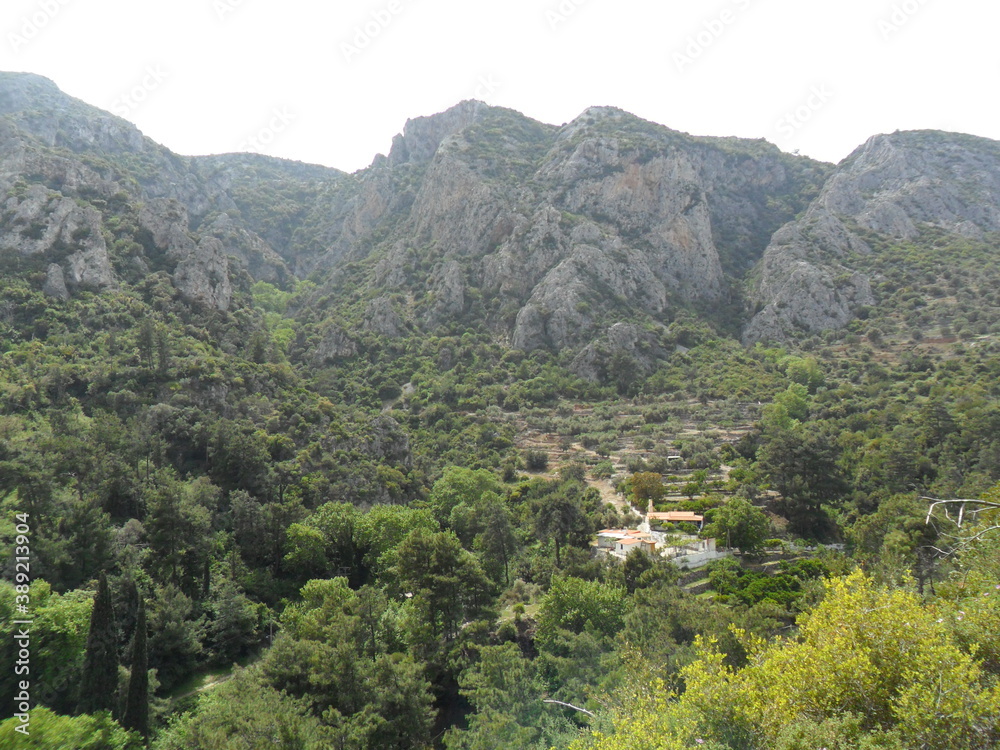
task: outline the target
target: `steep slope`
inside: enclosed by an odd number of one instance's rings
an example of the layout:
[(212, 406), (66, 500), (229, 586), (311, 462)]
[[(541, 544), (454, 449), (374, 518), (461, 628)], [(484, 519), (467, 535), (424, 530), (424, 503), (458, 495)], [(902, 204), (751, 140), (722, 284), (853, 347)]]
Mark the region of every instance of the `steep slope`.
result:
[(786, 155), (764, 142), (693, 138), (610, 108), (593, 108), (560, 129), (481, 102), (464, 102), (441, 114), (410, 120), (387, 154), (356, 174), (253, 155), (181, 157), (150, 141), (129, 123), (62, 94), (50, 81), (31, 75), (5, 74), (0, 77), (0, 186), (5, 196), (2, 242), (7, 263), (29, 264), (50, 293), (61, 298), (85, 288), (103, 289), (162, 270), (186, 300), (221, 310), (229, 309), (236, 288), (260, 280), (283, 286), (307, 275), (320, 285), (308, 314), (346, 323), (363, 320), (369, 329), (388, 335), (483, 326), (501, 340), (523, 350), (583, 348), (618, 324), (647, 326), (647, 334), (612, 335), (613, 342), (646, 340), (684, 308), (715, 309), (732, 301), (738, 278), (759, 258), (772, 233), (808, 205), (829, 167)]
[(0, 190), (4, 201), (0, 240), (6, 264), (46, 265), (47, 287), (60, 297), (79, 288), (110, 289), (118, 279), (133, 278), (157, 269), (167, 271), (179, 292), (189, 301), (222, 310), (228, 310), (238, 275), (245, 270), (252, 279), (283, 283), (291, 278), (296, 257), (283, 258), (275, 248), (287, 252), (296, 224), (314, 203), (323, 202), (325, 186), (337, 184), (346, 176), (335, 170), (244, 154), (219, 157), (180, 157), (147, 138), (127, 122), (63, 94), (50, 80), (27, 74), (0, 74)]
[[(618, 324), (649, 326), (655, 339), (680, 309), (715, 307), (735, 293), (732, 281), (758, 259), (773, 232), (808, 204), (827, 173), (826, 165), (782, 154), (764, 142), (693, 138), (610, 108), (593, 108), (562, 128), (543, 125), (513, 112), (468, 101), (443, 114), (410, 122), (388, 156), (357, 176), (376, 211), (366, 214), (373, 246), (368, 254), (356, 242), (352, 258), (364, 261), (352, 269), (335, 273), (315, 298), (328, 300), (336, 289), (364, 290), (349, 306), (334, 304), (333, 314), (347, 327), (352, 320), (387, 336), (404, 336), (403, 319), (425, 331), (484, 326), (514, 348), (564, 350), (588, 346)], [(610, 349), (632, 349), (648, 335), (611, 336)]]
[[(385, 463), (405, 473), (410, 465), (408, 437), (392, 418), (321, 398), (287, 360), (278, 328), (286, 335), (292, 330), (284, 319), (264, 320), (264, 307), (255, 307), (251, 286), (255, 280), (292, 285), (295, 255), (288, 264), (274, 248), (287, 252), (301, 216), (318, 205), (348, 176), (334, 170), (248, 155), (197, 158), (179, 157), (145, 138), (130, 124), (64, 95), (50, 82), (37, 76), (0, 74), (0, 419), (29, 412), (76, 413), (85, 432), (92, 417), (132, 425), (144, 440), (158, 442), (158, 465), (179, 472), (226, 473), (224, 453), (235, 462), (256, 461), (233, 470), (247, 490), (261, 495), (284, 490), (274, 466), (309, 445), (314, 466), (294, 469), (317, 474), (321, 494), (339, 482), (338, 496), (386, 501), (391, 492), (375, 475), (377, 465)], [(1, 441), (0, 497), (22, 480), (25, 462), (11, 445), (8, 431)], [(102, 492), (101, 508), (113, 515), (143, 517), (137, 490)], [(115, 483), (129, 483), (132, 472), (117, 467)], [(393, 483), (396, 496), (406, 491), (404, 479)], [(45, 461), (44, 472), (57, 470)]]
[(854, 317), (858, 308), (878, 302), (872, 288), (873, 279), (861, 271), (859, 260), (873, 251), (865, 236), (871, 233), (892, 241), (914, 240), (930, 229), (979, 241), (1000, 230), (1000, 143), (965, 135), (926, 131), (917, 131), (875, 136), (844, 160), (802, 218), (777, 231), (756, 272), (750, 296), (757, 309), (744, 334), (745, 342), (785, 338), (799, 331), (814, 331), (842, 327)]

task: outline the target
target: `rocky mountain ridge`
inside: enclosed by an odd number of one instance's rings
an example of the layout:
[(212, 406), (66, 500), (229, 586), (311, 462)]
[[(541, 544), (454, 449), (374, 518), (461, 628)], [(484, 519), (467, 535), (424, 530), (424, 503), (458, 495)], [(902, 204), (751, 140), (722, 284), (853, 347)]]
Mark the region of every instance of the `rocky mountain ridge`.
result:
[[(706, 315), (751, 343), (846, 325), (860, 307), (878, 303), (870, 277), (852, 266), (851, 257), (870, 252), (866, 231), (901, 239), (915, 237), (925, 225), (980, 238), (1000, 229), (1000, 144), (968, 136), (923, 132), (875, 136), (837, 167), (786, 154), (764, 141), (691, 137), (610, 107), (593, 107), (562, 127), (539, 123), (510, 110), (469, 101), (436, 115), (409, 120), (387, 154), (355, 174), (255, 155), (181, 157), (144, 137), (132, 124), (62, 94), (51, 81), (27, 74), (0, 74), (0, 253), (32, 272), (40, 288), (58, 298), (163, 271), (189, 302), (226, 312), (239, 289), (260, 280), (282, 287), (309, 276), (318, 286), (307, 309), (328, 333), (312, 361), (327, 362), (359, 350), (350, 330), (368, 330), (388, 338), (481, 325), (514, 348), (575, 351), (578, 372), (592, 378), (618, 352), (645, 368), (672, 350), (668, 327), (680, 312)], [(740, 311), (745, 283), (748, 299), (746, 318)]]
[(1000, 143), (986, 139), (956, 134), (916, 131), (875, 136), (849, 156), (826, 182), (821, 193), (801, 218), (782, 228), (774, 236), (758, 268), (749, 296), (759, 308), (745, 329), (744, 342), (786, 338), (798, 329), (813, 332), (844, 326), (861, 306), (877, 304), (870, 278), (857, 271), (851, 258), (873, 252), (862, 235), (867, 231), (896, 240), (912, 240), (930, 228), (980, 240), (1000, 230)]

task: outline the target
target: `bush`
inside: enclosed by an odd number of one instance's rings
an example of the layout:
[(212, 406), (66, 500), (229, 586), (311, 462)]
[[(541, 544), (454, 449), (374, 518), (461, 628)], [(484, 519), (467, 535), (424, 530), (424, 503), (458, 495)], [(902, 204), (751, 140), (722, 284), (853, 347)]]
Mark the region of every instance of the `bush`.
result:
[(608, 460), (604, 460), (596, 464), (591, 471), (594, 478), (599, 479), (609, 479), (614, 473), (614, 465), (612, 461)]
[(525, 464), (528, 470), (533, 471), (543, 471), (547, 469), (549, 465), (549, 459), (548, 455), (545, 451), (532, 449), (525, 452), (524, 455)]

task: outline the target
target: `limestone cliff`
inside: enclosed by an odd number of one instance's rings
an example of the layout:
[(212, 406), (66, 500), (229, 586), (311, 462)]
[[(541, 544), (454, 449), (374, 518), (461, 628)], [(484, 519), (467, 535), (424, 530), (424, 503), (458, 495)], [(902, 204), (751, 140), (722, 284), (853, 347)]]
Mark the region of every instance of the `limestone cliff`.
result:
[[(410, 122), (387, 159), (377, 159), (362, 181), (380, 175), (383, 205), (397, 206), (366, 226), (370, 236), (388, 235), (368, 282), (375, 293), (388, 289), (413, 292), (412, 319), (431, 329), (469, 313), (470, 290), (479, 290), (482, 318), (515, 347), (560, 349), (584, 345), (624, 318), (667, 323), (678, 306), (709, 305), (729, 292), (726, 272), (737, 273), (758, 258), (772, 232), (806, 204), (803, 196), (826, 175), (822, 164), (791, 158), (760, 142), (692, 138), (610, 108), (593, 108), (562, 128), (543, 125), (508, 110), (467, 102), (441, 115)], [(788, 204), (783, 211), (774, 209), (779, 193)]]
[(744, 341), (781, 340), (798, 331), (815, 331), (847, 325), (860, 306), (877, 304), (870, 279), (855, 269), (852, 259), (872, 251), (862, 236), (869, 231), (896, 240), (914, 239), (927, 227), (976, 238), (1000, 230), (1000, 143), (970, 136), (924, 131), (875, 136), (846, 159), (830, 178), (802, 218), (776, 232), (756, 272), (750, 295), (756, 311), (745, 330)]
[[(394, 338), (478, 328), (519, 349), (569, 350), (580, 373), (592, 378), (617, 351), (646, 368), (646, 352), (670, 356), (656, 336), (681, 312), (706, 316), (731, 331), (742, 326), (746, 343), (845, 326), (861, 307), (877, 303), (876, 286), (854, 260), (872, 251), (869, 238), (912, 239), (929, 227), (975, 238), (1000, 230), (1000, 145), (982, 138), (930, 132), (875, 136), (837, 167), (786, 154), (764, 141), (692, 137), (610, 107), (592, 107), (562, 127), (541, 123), (509, 110), (470, 100), (439, 114), (409, 120), (387, 154), (355, 174), (252, 154), (182, 157), (153, 142), (128, 122), (62, 94), (52, 82), (34, 75), (0, 73), (0, 264), (30, 272), (31, 283), (55, 299), (141, 281), (146, 274), (165, 273), (181, 299), (225, 313), (256, 280), (288, 288), (307, 276), (316, 286), (297, 313), (316, 327), (307, 361), (323, 367), (357, 351), (364, 334)], [(744, 288), (749, 299), (744, 318), (738, 312)]]

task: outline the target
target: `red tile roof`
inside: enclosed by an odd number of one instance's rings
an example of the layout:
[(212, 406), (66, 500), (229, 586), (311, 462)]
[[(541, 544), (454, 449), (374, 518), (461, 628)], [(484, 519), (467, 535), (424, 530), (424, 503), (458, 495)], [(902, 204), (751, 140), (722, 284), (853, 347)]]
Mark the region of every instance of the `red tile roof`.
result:
[(705, 518), (692, 512), (678, 511), (672, 511), (670, 512), (659, 512), (649, 513), (647, 518), (650, 522), (654, 521), (677, 522), (688, 522), (701, 523)]

